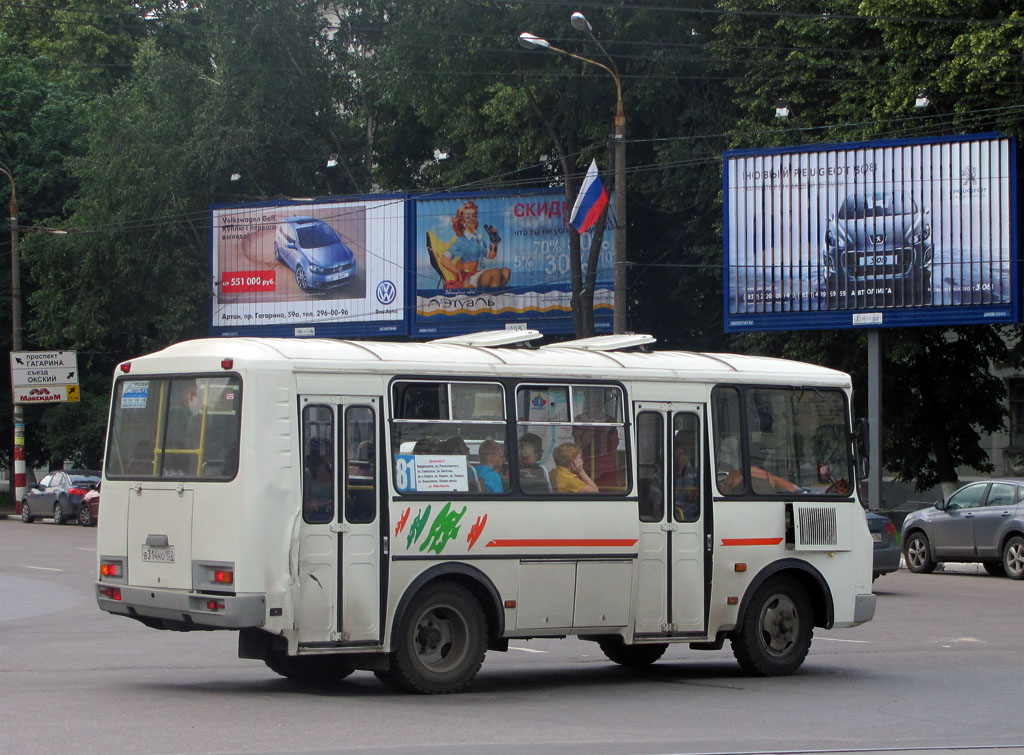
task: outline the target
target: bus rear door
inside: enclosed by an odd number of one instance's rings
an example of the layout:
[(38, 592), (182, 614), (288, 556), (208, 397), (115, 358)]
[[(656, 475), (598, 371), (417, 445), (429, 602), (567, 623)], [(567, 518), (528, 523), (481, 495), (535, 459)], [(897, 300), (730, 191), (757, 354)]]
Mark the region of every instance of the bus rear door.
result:
[(379, 473), (377, 455), (379, 397), (303, 396), (299, 399), (302, 412), (303, 487), (302, 492), (302, 518), (299, 554), (299, 599), (297, 611), (300, 645), (351, 644), (377, 645), (382, 639), (380, 614), (382, 587), (382, 520), (379, 510)]
[(639, 402), (634, 407), (637, 438), (638, 483), (640, 535), (637, 613), (634, 632), (637, 637), (657, 635), (678, 635), (702, 637), (706, 634), (707, 577), (710, 552), (708, 513), (705, 509), (703, 428), (704, 408), (698, 404)]

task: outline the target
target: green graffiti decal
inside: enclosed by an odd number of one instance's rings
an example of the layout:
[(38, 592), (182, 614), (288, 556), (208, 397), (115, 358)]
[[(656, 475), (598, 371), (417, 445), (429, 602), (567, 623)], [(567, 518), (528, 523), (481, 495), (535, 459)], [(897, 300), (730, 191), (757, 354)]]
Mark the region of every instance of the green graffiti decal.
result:
[(451, 511), (449, 501), (443, 508), (432, 523), (427, 539), (420, 546), (419, 551), (430, 550), (440, 555), (448, 541), (458, 536), (460, 521), (468, 507), (463, 507), (462, 511), (458, 513)]
[(407, 539), (407, 548), (411, 548), (412, 544), (418, 540), (429, 518), (431, 507), (428, 505), (425, 510), (417, 514), (409, 528), (409, 533)]

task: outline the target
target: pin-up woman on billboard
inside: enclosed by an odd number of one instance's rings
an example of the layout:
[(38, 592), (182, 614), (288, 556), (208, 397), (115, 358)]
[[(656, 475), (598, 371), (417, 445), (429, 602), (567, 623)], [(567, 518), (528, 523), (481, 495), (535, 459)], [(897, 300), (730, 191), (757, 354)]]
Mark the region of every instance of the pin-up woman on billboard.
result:
[(478, 207), (472, 200), (467, 200), (452, 218), (453, 229), (456, 235), (447, 248), (437, 259), (438, 263), (449, 275), (444, 276), (449, 279), (446, 288), (491, 288), (502, 287), (508, 284), (512, 272), (506, 267), (481, 269), (481, 265), (485, 259), (494, 259), (497, 255), (498, 244), (501, 240), (494, 226), (484, 226), (487, 235), (479, 234)]

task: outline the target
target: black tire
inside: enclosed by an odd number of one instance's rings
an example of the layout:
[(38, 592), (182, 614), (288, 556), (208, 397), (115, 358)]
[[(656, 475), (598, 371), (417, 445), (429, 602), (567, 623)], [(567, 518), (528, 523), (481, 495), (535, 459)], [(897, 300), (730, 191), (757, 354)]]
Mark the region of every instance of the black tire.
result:
[(1016, 535), (1009, 539), (1003, 551), (1002, 563), (1006, 576), (1011, 579), (1018, 580), (1024, 579), (1024, 537)]
[(808, 598), (804, 589), (791, 579), (771, 579), (756, 590), (739, 627), (739, 631), (731, 640), (733, 653), (742, 668), (749, 674), (755, 676), (774, 676), (791, 674), (799, 668), (809, 651), (813, 634), (812, 617)]
[(395, 648), (386, 677), (402, 690), (424, 694), (448, 694), (464, 688), (473, 678), (482, 664), (486, 651), (487, 621), (479, 602), (466, 588), (452, 582), (439, 582), (426, 587), (413, 598), (402, 617), (395, 634)]
[(932, 557), (929, 540), (922, 532), (914, 532), (908, 538), (903, 549), (903, 556), (909, 570), (914, 573), (930, 573), (934, 571), (937, 562)]
[(281, 651), (270, 650), (264, 659), (265, 665), (276, 673), (291, 680), (308, 683), (327, 683), (339, 681), (351, 674), (354, 670), (350, 662), (342, 656), (319, 655), (315, 656), (289, 656)]
[(22, 505), (22, 509), (21, 518), (24, 523), (32, 523), (34, 519), (30, 512), (30, 508), (27, 500), (23, 500)]
[(94, 526), (95, 522), (93, 520), (91, 513), (91, 508), (87, 502), (83, 501), (79, 507), (77, 515), (77, 520), (80, 526), (85, 527)]
[(660, 659), (668, 647), (668, 643), (663, 643), (644, 645), (629, 645), (622, 642), (620, 638), (610, 639), (599, 641), (599, 646), (608, 659), (620, 665), (632, 668), (643, 668), (651, 665)]
[(59, 501), (54, 504), (53, 519), (54, 517), (54, 524), (59, 526), (64, 524), (66, 520), (60, 503)]
[(983, 567), (988, 574), (992, 576), (1001, 576), (1005, 575), (1005, 569), (1001, 561), (987, 561), (983, 563)]

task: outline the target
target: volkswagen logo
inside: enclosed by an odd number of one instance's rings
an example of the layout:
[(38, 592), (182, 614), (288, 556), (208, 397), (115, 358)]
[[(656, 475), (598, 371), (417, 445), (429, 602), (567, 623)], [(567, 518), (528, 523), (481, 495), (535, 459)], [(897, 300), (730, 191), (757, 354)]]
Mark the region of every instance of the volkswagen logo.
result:
[(395, 300), (397, 293), (397, 289), (394, 283), (389, 280), (383, 280), (377, 285), (375, 293), (377, 299), (380, 304), (385, 305), (391, 304)]

